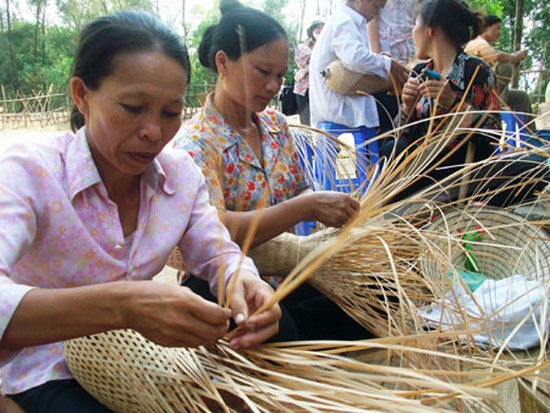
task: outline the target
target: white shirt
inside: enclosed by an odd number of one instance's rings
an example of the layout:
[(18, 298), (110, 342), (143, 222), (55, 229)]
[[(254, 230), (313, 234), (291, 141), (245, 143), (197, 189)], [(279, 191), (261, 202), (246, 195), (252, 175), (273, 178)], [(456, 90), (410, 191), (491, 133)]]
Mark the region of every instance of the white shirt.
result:
[(312, 125), (317, 126), (319, 122), (327, 121), (345, 125), (349, 127), (356, 127), (360, 126), (373, 127), (379, 126), (379, 120), (375, 101), (372, 96), (356, 95), (344, 95), (331, 91), (328, 87), (324, 78), (321, 74), (334, 60), (339, 59), (346, 68), (358, 73), (373, 74), (387, 78), (391, 65), (391, 58), (371, 52), (368, 45), (367, 22), (364, 17), (348, 6), (344, 5), (337, 10), (326, 23), (313, 49), (310, 64), (310, 105)]

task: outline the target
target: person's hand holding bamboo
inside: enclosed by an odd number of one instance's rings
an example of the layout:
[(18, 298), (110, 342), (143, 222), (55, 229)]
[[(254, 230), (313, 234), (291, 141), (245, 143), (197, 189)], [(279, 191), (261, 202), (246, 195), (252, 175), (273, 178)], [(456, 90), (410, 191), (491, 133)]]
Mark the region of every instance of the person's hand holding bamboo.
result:
[(269, 301), (273, 294), (273, 290), (269, 284), (259, 278), (254, 274), (247, 272), (239, 272), (235, 277), (228, 282), (227, 293), (229, 299), (227, 303), (231, 310), (232, 317), (238, 327), (230, 337), (229, 345), (234, 349), (244, 349), (252, 347), (261, 343), (268, 339), (277, 333), (279, 329), (279, 321), (281, 317), (281, 310), (278, 304), (273, 305), (262, 312), (255, 314), (256, 310), (260, 308)]

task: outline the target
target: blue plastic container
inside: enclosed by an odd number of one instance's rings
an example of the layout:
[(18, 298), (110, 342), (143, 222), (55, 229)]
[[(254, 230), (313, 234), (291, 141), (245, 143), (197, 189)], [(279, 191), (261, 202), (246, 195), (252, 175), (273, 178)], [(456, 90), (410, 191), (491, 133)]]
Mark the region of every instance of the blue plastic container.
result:
[(343, 125), (330, 122), (321, 122), (318, 127), (337, 137), (345, 133), (349, 133), (353, 135), (356, 152), (356, 178), (349, 179), (337, 179), (335, 167), (337, 160), (336, 158), (338, 151), (334, 143), (327, 140), (317, 145), (314, 150), (315, 156), (315, 175), (321, 189), (328, 190), (336, 190), (342, 192), (349, 192), (363, 184), (367, 187), (366, 182), (368, 181), (367, 166), (375, 164), (378, 160), (379, 153), (377, 141), (368, 142), (376, 136), (376, 128), (368, 128), (364, 127), (352, 128)]
[(513, 112), (501, 112), (501, 120), (505, 123), (506, 129), (506, 133), (508, 137), (507, 142), (507, 148), (517, 148), (524, 147), (526, 142), (532, 137), (530, 131), (526, 128), (525, 123), (526, 125), (524, 114)]

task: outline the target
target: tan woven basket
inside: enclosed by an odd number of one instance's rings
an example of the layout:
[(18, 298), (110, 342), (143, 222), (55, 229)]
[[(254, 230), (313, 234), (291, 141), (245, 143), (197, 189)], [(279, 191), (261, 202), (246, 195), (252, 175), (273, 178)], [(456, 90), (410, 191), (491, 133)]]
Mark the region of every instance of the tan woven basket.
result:
[(392, 87), (390, 78), (383, 78), (376, 75), (356, 73), (346, 68), (339, 59), (331, 63), (327, 69), (327, 73), (325, 77), (328, 87), (333, 91), (344, 95), (365, 94), (373, 94), (378, 92), (389, 91)]
[(547, 383), (542, 383), (538, 386), (533, 387), (533, 383), (529, 380), (524, 378), (517, 379), (517, 381), (521, 413), (546, 413), (550, 411), (550, 394), (542, 388), (540, 386), (543, 386), (548, 388)]
[[(426, 412), (443, 411), (429, 404), (423, 407), (416, 396), (441, 394), (446, 400), (458, 396), (454, 386), (441, 386), (441, 376), (432, 378), (434, 354), (429, 353), (430, 373), (425, 375), (414, 367), (423, 365), (413, 348), (409, 358), (406, 351), (398, 351), (399, 363), (406, 359), (405, 367), (387, 366), (389, 352), (371, 353), (366, 361), (349, 359), (339, 355), (349, 351), (369, 349), (368, 342), (327, 343), (319, 342), (282, 344), (278, 347), (262, 347), (246, 352), (234, 352), (224, 342), (208, 348), (165, 348), (152, 343), (133, 330), (118, 330), (65, 341), (65, 357), (73, 376), (88, 392), (110, 410), (123, 413), (243, 412), (245, 407), (254, 412), (333, 412), (337, 411), (370, 412)], [(459, 388), (463, 394), (466, 387), (462, 381)], [(478, 403), (474, 403), (468, 411), (482, 411), (472, 407)], [(469, 391), (478, 392), (477, 387), (472, 386)], [(375, 344), (371, 348), (378, 349), (382, 343)], [(442, 359), (446, 368), (450, 364)]]
[(466, 254), (463, 237), (465, 233), (480, 232), (483, 238), (480, 242), (470, 243), (473, 249), (472, 253), (480, 267), (479, 272), (494, 279), (502, 279), (513, 275), (520, 274), (530, 279), (542, 279), (548, 277), (550, 273), (550, 238), (545, 232), (522, 217), (508, 210), (484, 207), (471, 207), (463, 209), (453, 209), (441, 216), (424, 229), (431, 234), (431, 248), (420, 261), (421, 272), (433, 281), (433, 285), (441, 285), (443, 289), (449, 288), (448, 284), (438, 282), (452, 268), (465, 270)]

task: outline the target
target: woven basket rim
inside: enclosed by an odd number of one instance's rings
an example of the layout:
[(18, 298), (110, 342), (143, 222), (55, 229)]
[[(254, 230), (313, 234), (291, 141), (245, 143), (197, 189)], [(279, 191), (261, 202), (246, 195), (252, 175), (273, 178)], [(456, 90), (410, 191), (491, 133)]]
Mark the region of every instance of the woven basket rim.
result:
[[(511, 255), (512, 250), (520, 250), (519, 257), (523, 262), (509, 263), (507, 267), (501, 269), (502, 273), (509, 272), (513, 273), (515, 268), (521, 268), (523, 263), (539, 258), (540, 268), (550, 269), (550, 256), (546, 254), (537, 254), (534, 258), (531, 253), (541, 248), (550, 251), (550, 236), (542, 229), (536, 226), (522, 216), (505, 209), (489, 207), (476, 207), (472, 206), (461, 209), (454, 209), (447, 211), (425, 227), (424, 231), (432, 231), (442, 227), (452, 229), (452, 233), (456, 233), (458, 225), (462, 222), (466, 225), (477, 224), (482, 226), (478, 230), (487, 230), (487, 237), (492, 237), (485, 243), (481, 242), (478, 248), (486, 254), (476, 257), (486, 263), (491, 257), (491, 253), (497, 251), (503, 247), (511, 247), (504, 252)], [(421, 257), (419, 263), (420, 270), (423, 275), (430, 278), (441, 277), (441, 273), (434, 270), (434, 265), (437, 269), (439, 261), (434, 260), (430, 253)], [(449, 241), (444, 239), (433, 241), (433, 245), (444, 250), (448, 247), (457, 247), (451, 252), (462, 254), (463, 249), (458, 246), (463, 244), (458, 237)], [(523, 275), (530, 279), (546, 279), (550, 276), (549, 272), (530, 272)], [(492, 268), (504, 265), (505, 261), (494, 260), (490, 263)], [(535, 268), (539, 266), (535, 265), (523, 265), (523, 268)], [(455, 254), (450, 261), (454, 263), (459, 257)], [(486, 274), (482, 271), (487, 276), (500, 279), (505, 277), (496, 277), (489, 273)], [(468, 225), (466, 232), (473, 232)], [(500, 221), (503, 225), (496, 225)]]

